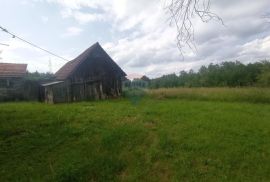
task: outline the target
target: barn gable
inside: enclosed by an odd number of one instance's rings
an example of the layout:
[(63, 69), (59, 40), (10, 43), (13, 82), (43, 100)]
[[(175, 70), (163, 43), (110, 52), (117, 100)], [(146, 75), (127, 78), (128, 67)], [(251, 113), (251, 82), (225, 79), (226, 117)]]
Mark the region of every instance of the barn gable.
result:
[[(95, 60), (103, 61), (103, 65), (104, 65), (110, 68), (110, 70), (122, 77), (126, 76), (126, 74), (112, 59), (105, 51), (100, 45), (98, 42), (97, 42), (86, 50), (76, 58), (74, 60), (70, 61), (63, 66), (59, 71), (57, 71), (55, 75), (57, 80), (64, 80), (71, 76), (80, 66), (81, 65), (85, 62), (92, 63), (90, 62), (94, 63)], [(95, 63), (91, 66), (95, 67)]]

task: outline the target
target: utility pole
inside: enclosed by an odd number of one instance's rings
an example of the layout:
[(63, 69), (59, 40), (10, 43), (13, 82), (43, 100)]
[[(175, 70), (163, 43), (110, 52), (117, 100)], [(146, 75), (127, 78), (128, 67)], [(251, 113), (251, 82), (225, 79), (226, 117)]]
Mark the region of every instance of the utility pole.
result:
[(52, 73), (52, 65), (51, 58), (49, 58), (49, 73)]

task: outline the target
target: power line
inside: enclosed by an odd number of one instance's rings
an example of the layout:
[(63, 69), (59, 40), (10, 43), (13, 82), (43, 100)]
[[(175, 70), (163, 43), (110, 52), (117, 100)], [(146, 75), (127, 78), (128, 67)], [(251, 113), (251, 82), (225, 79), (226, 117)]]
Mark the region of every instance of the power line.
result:
[(6, 46), (10, 46), (8, 44), (0, 43), (0, 45)]
[(22, 41), (34, 47), (39, 49), (52, 55), (66, 61), (70, 61), (66, 59), (60, 56), (59, 56), (52, 52), (40, 47), (41, 46), (39, 46), (24, 39), (10, 32), (6, 29), (1, 26), (0, 25), (0, 29), (2, 29), (2, 31), (6, 33), (11, 35), (13, 39), (14, 38), (17, 38)]

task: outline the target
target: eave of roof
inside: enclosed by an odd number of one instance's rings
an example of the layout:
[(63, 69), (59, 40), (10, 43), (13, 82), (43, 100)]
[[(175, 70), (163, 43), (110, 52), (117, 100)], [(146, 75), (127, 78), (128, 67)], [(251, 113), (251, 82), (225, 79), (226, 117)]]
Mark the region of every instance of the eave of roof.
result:
[(9, 77), (21, 77), (25, 76), (26, 72), (27, 64), (23, 64), (7, 63), (0, 63), (0, 77), (6, 77), (4, 78)]

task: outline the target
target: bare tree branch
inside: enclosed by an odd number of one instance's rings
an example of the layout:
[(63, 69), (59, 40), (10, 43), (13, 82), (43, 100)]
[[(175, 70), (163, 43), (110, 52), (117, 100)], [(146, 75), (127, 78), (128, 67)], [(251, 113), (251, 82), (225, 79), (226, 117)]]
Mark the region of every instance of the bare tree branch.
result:
[(221, 22), (224, 26), (224, 23), (222, 19), (216, 14), (210, 11), (211, 0), (167, 0), (167, 4), (166, 8), (169, 12), (170, 16), (170, 24), (174, 24), (176, 26), (178, 34), (177, 35), (177, 46), (180, 52), (183, 57), (183, 49), (186, 45), (187, 46), (193, 51), (197, 51), (194, 39), (194, 28), (192, 20), (192, 18), (196, 17), (196, 16), (200, 18), (202, 22), (206, 23), (212, 20), (216, 20)]

